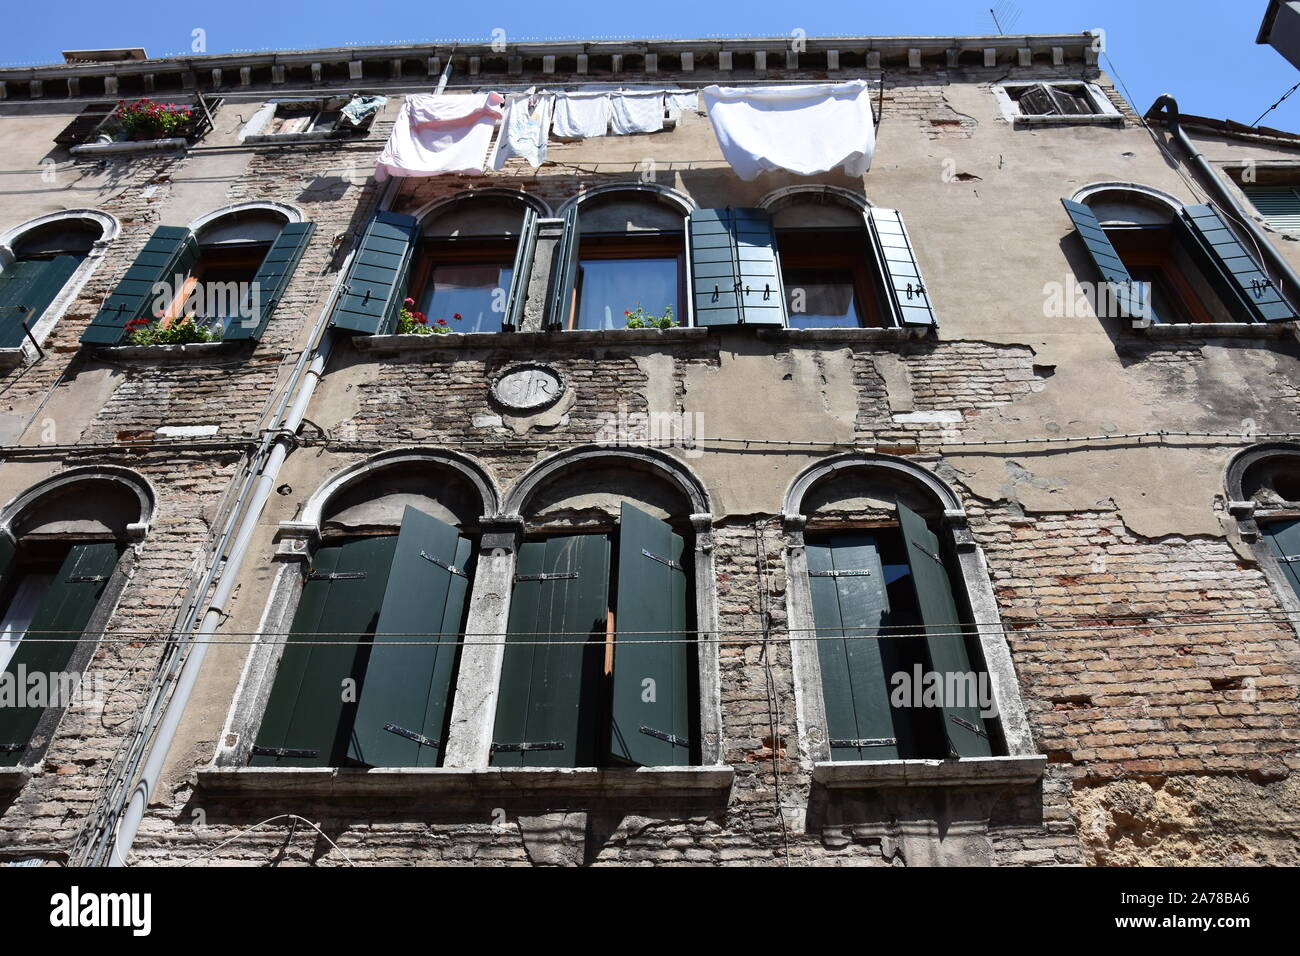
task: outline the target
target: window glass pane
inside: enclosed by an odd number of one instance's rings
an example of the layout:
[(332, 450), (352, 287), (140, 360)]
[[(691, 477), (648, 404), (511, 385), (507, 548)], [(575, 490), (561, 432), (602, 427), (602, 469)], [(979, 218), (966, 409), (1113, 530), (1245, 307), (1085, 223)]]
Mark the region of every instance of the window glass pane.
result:
[(577, 329), (625, 329), (627, 317), (625, 313), (641, 308), (651, 315), (662, 316), (668, 308), (672, 308), (674, 320), (681, 321), (678, 306), (678, 262), (675, 258), (589, 259), (580, 261), (578, 282), (579, 288)]
[(209, 327), (226, 329), (238, 322), (252, 318), (248, 304), (252, 282), (266, 253), (267, 248), (254, 248), (243, 253), (244, 261), (233, 261), (234, 257), (227, 251), (216, 253), (205, 253), (196, 270), (197, 281), (190, 300), (193, 304), (196, 320), (206, 320)]
[(4, 671), (31, 623), (34, 615), (49, 589), (54, 577), (53, 573), (26, 573), (22, 578), (6, 611), (0, 619), (0, 672)]
[(428, 284), (416, 309), (425, 313), (431, 326), (442, 320), (452, 332), (501, 332), (507, 295), (512, 276), (512, 266), (497, 264), (458, 264), (434, 265)]
[(842, 269), (793, 269), (785, 271), (783, 277), (787, 300), (788, 324), (790, 328), (824, 328), (857, 327), (862, 324), (855, 293), (852, 271)]

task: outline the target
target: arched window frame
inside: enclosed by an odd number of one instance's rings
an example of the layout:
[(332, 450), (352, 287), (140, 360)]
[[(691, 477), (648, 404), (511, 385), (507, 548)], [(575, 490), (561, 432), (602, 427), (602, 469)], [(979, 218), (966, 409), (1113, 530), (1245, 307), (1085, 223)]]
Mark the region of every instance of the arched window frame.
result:
[(1278, 558), (1266, 541), (1260, 526), (1272, 520), (1300, 518), (1300, 510), (1267, 506), (1263, 507), (1246, 496), (1244, 486), (1246, 476), (1252, 468), (1272, 459), (1283, 459), (1290, 463), (1300, 476), (1300, 442), (1271, 442), (1250, 447), (1237, 454), (1230, 462), (1225, 473), (1225, 486), (1228, 512), (1234, 520), (1236, 533), (1252, 554), (1260, 571), (1268, 582), (1283, 611), (1288, 614), (1293, 628), (1300, 637), (1300, 598), (1284, 571)]

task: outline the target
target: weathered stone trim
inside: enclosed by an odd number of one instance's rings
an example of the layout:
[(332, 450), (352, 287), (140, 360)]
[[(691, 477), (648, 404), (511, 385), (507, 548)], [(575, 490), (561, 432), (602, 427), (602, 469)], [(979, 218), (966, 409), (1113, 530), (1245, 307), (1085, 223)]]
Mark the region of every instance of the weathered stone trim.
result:
[(813, 780), (830, 789), (880, 788), (922, 786), (1020, 785), (1036, 784), (1042, 777), (1048, 759), (1044, 755), (975, 757), (950, 760), (913, 759), (909, 760), (818, 762), (813, 766)]

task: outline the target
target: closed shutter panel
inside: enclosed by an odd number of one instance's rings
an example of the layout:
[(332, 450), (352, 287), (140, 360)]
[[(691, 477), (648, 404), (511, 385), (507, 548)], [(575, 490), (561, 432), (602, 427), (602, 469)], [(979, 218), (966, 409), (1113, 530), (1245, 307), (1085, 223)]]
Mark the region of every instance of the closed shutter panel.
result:
[(1062, 203), (1104, 280), (1108, 283), (1109, 291), (1121, 316), (1141, 319), (1149, 310), (1131, 276), (1092, 210), (1084, 204), (1062, 199)]
[(94, 102), (86, 106), (77, 117), (53, 139), (56, 144), (71, 146), (86, 143), (116, 108), (116, 101)]
[(1242, 189), (1260, 214), (1264, 217), (1269, 226), (1282, 231), (1300, 231), (1300, 191), (1290, 186), (1275, 186), (1243, 185)]
[(197, 241), (188, 228), (161, 226), (154, 233), (82, 335), (81, 342), (88, 344), (117, 344), (121, 339), (126, 325), (134, 319), (143, 317), (152, 318), (154, 301), (157, 297), (154, 287), (155, 283), (165, 283), (174, 294), (180, 291), (175, 285), (177, 276), (188, 277), (197, 262), (199, 253)]
[(686, 573), (682, 566), (684, 542), (667, 524), (625, 503), (620, 508), (618, 582), (615, 616), (616, 635), (614, 661), (611, 749), (615, 757), (645, 766), (685, 765), (691, 763), (691, 660), (686, 621)]
[(688, 219), (689, 250), (695, 325), (702, 327), (747, 324), (785, 326), (785, 306), (774, 230), (769, 214), (763, 209), (727, 208), (693, 210)]
[(351, 759), (375, 767), (437, 766), (445, 747), (444, 726), (453, 689), (453, 679), (468, 590), (469, 563), (472, 559), (472, 543), (451, 526), (408, 506), (404, 513), (366, 671), (349, 752)]
[(1247, 321), (1292, 321), (1300, 318), (1216, 211), (1208, 205), (1183, 206), (1180, 219), (1188, 228), (1194, 241), (1212, 263), (1211, 275), (1230, 308), (1233, 301), (1239, 302), (1244, 311), (1243, 319)]
[(232, 323), (223, 336), (225, 340), (260, 339), (275, 309), (283, 295), (315, 231), (315, 224), (311, 222), (296, 222), (286, 224), (268, 251), (252, 282), (258, 293), (257, 300), (258, 310), (254, 316), (251, 302), (246, 303), (243, 315), (252, 317)]
[(898, 210), (872, 207), (869, 218), (873, 241), (882, 271), (882, 281), (898, 324), (908, 326), (936, 326), (937, 322), (927, 288), (921, 274), (918, 261)]
[(420, 235), (419, 223), (414, 217), (383, 211), (374, 215), (367, 226), (350, 267), (346, 281), (331, 318), (331, 327), (369, 334), (387, 334), (394, 330), (406, 291), (410, 269)]
[(579, 535), (525, 543), (520, 549), (512, 598), (493, 740), (493, 766), (596, 766), (603, 642), (607, 626), (610, 543), (606, 535)]
[(18, 347), (26, 337), (23, 322), (31, 330), (83, 260), (78, 256), (64, 255), (48, 260), (25, 260), (14, 263), (0, 275), (0, 347)]
[(840, 534), (826, 542), (807, 543), (806, 552), (831, 755), (837, 761), (898, 759), (899, 753), (879, 633), (888, 602), (885, 581), (876, 539), (867, 533)]
[[(58, 571), (7, 668), (20, 692), (31, 685), (18, 680), (19, 668), (28, 676), (41, 673), (52, 694), (68, 684), (60, 679), (116, 565), (120, 551), (116, 542), (73, 545)], [(0, 711), (0, 766), (16, 766), (45, 710), (43, 706), (27, 707), (1, 706)]]
[[(972, 671), (963, 634), (964, 627), (957, 610), (948, 573), (943, 561), (938, 540), (922, 518), (900, 503), (898, 512), (924, 631), (930, 668), (933, 673), (971, 675)], [(959, 757), (990, 756), (991, 748), (978, 703), (966, 700), (961, 707), (944, 692), (943, 723), (951, 754)], [(959, 685), (964, 688), (978, 682), (963, 682)]]
[(16, 543), (6, 531), (0, 531), (0, 589), (3, 589), (4, 582), (16, 555)]
[(503, 326), (512, 329), (518, 329), (522, 323), (534, 253), (537, 239), (539, 217), (536, 211), (530, 207), (525, 210), (511, 273), (511, 282), (506, 304)]
[(1270, 549), (1278, 559), (1284, 575), (1298, 596), (1300, 596), (1300, 520), (1266, 523), (1261, 527)]
[(368, 650), (367, 637), (374, 631), (397, 541), (396, 535), (361, 539), (319, 549), (304, 589), (256, 739), (251, 761), (253, 765), (294, 766), (339, 766), (347, 752), (357, 695), (345, 702), (343, 681), (350, 678), (361, 685)]
[(546, 321), (551, 329), (567, 329), (574, 308), (574, 294), (579, 261), (578, 256), (579, 238), (578, 208), (576, 204), (567, 210), (564, 217), (562, 235), (553, 252), (549, 285)]

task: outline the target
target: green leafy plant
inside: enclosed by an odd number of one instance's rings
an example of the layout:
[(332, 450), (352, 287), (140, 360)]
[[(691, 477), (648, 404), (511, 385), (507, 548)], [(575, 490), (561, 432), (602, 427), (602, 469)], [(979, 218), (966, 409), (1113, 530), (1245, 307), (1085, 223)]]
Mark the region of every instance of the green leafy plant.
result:
[(177, 318), (154, 321), (143, 318), (135, 319), (128, 323), (127, 328), (130, 345), (165, 345), (197, 343), (219, 341), (222, 337), (224, 331), (221, 326), (214, 327), (198, 323), (192, 315), (183, 315)]
[(396, 334), (414, 334), (421, 335), (446, 333), (445, 321), (441, 326), (431, 326), (427, 317), (424, 313), (414, 309), (415, 301), (409, 297), (404, 300), (403, 306), (398, 317)]
[(626, 323), (626, 328), (633, 329), (651, 328), (664, 329), (676, 327), (678, 323), (673, 316), (673, 311), (671, 307), (666, 307), (663, 315), (661, 316), (646, 312), (639, 303), (637, 309), (630, 311), (625, 311)]
[(162, 139), (176, 136), (181, 128), (191, 121), (192, 111), (191, 107), (174, 104), (162, 104), (143, 98), (133, 102), (120, 101), (111, 116), (128, 138), (136, 140)]

